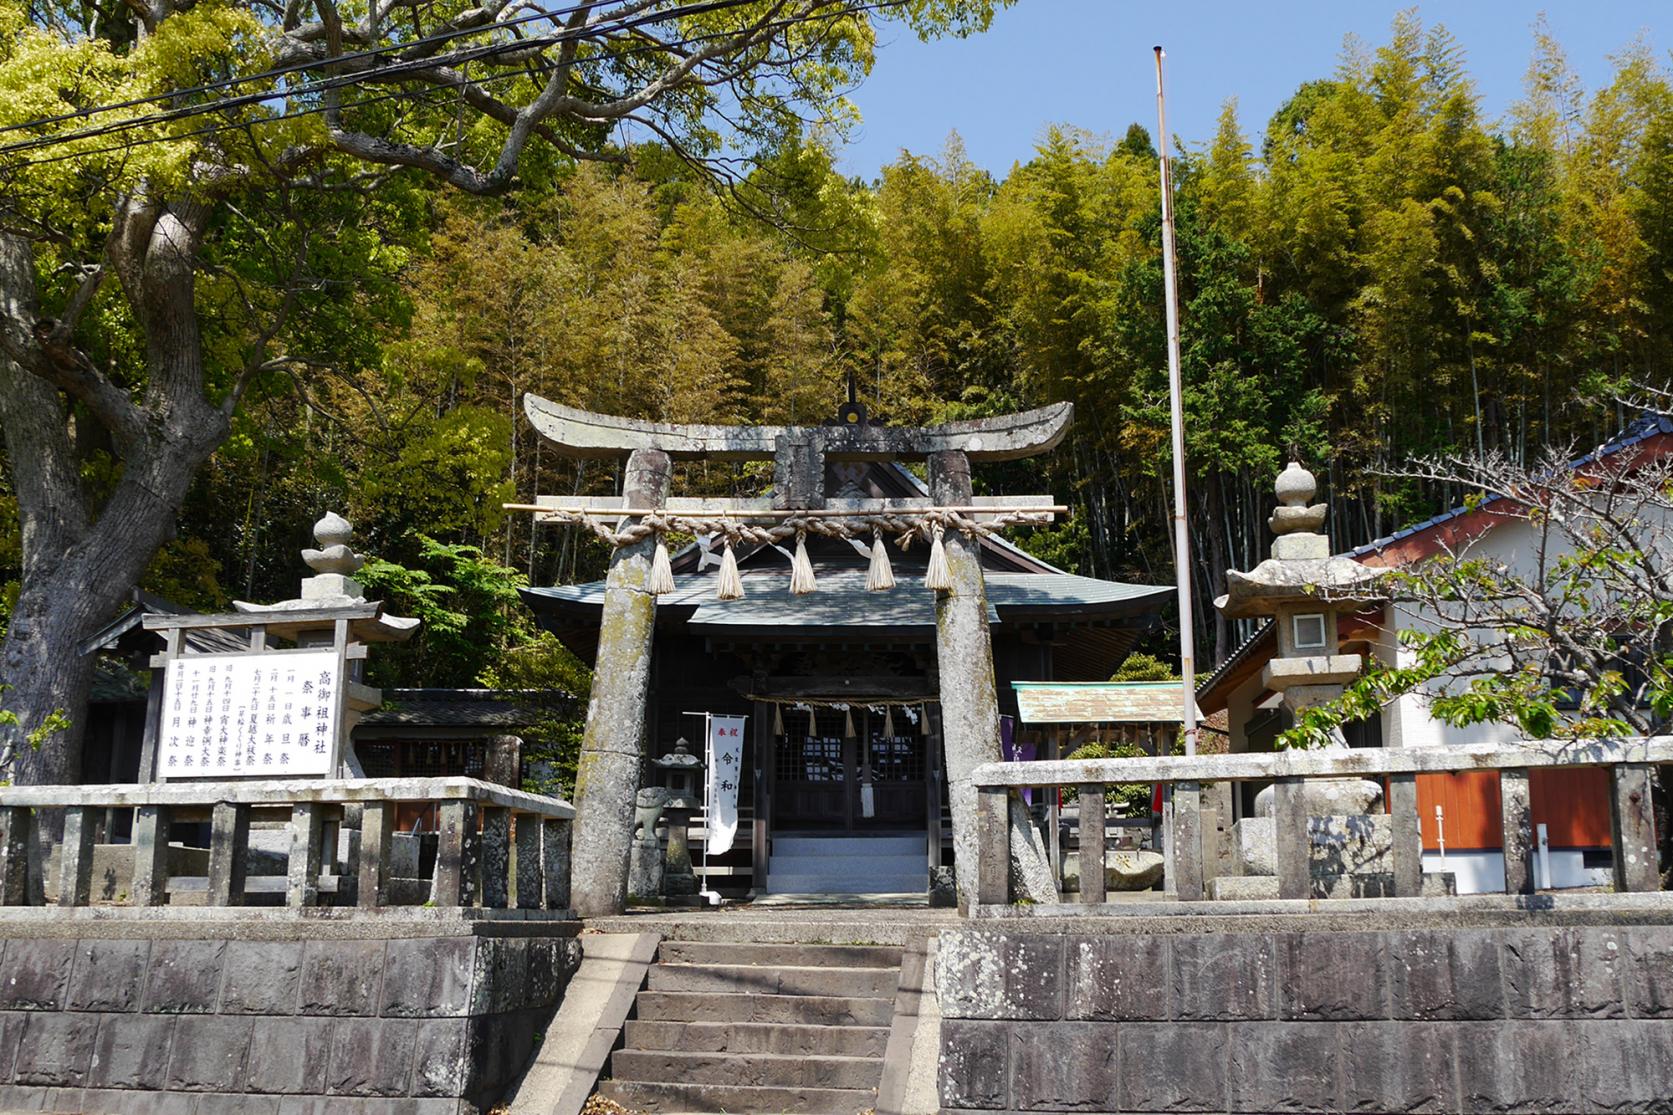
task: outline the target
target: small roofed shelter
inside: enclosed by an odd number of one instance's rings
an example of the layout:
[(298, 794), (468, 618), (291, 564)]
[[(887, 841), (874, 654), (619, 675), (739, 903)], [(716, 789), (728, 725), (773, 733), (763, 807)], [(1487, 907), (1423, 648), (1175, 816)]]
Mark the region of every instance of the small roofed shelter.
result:
[(1081, 745), (1091, 741), (1132, 743), (1151, 755), (1167, 753), (1184, 721), (1179, 681), (1042, 682), (1020, 681), (1012, 683), (1018, 708), (1019, 740), (1035, 737), (1043, 744), (1052, 741), (1040, 753), (1041, 759), (1064, 757)]
[[(810, 536), (805, 547), (819, 588), (806, 596), (790, 594), (791, 556), (774, 544), (740, 546), (736, 558), (744, 597), (718, 600), (719, 559), (698, 544), (672, 555), (674, 590), (658, 597), (650, 673), (646, 755), (669, 755), (679, 737), (700, 738), (699, 713), (750, 716), (742, 770), (738, 833), (732, 852), (709, 863), (709, 887), (733, 891), (815, 890), (797, 863), (805, 836), (849, 837), (855, 874), (876, 867), (870, 891), (922, 891), (929, 867), (951, 864), (936, 643), (936, 594), (924, 587), (928, 547), (890, 550), (898, 587), (888, 592), (867, 591), (867, 556), (848, 540)], [(1171, 597), (1171, 588), (1109, 581), (1067, 573), (992, 533), (978, 539), (1000, 712), (1017, 717), (1017, 679), (1089, 681), (1106, 679)], [(594, 658), (607, 585), (593, 584), (529, 588), (522, 594), (540, 622), (585, 661)], [(927, 496), (928, 489), (911, 471), (891, 461), (825, 461), (824, 490), (833, 498), (902, 500)]]
[[(1013, 681), (1017, 711), (1017, 758), (1064, 759), (1086, 745), (1133, 746), (1150, 755), (1168, 754), (1185, 722), (1180, 681)], [(1060, 822), (1063, 803), (1055, 792), (1042, 803), (1047, 826), (1049, 859), (1054, 875), (1060, 878), (1065, 854), (1063, 827)], [(1159, 816), (1153, 801), (1150, 809), (1111, 819), (1108, 823), (1149, 830), (1153, 847), (1160, 849)]]
[[(363, 714), (353, 731), (355, 750), (367, 778), (464, 776), (514, 788), (522, 788), (526, 764), (525, 735), (546, 714), (554, 707), (574, 701), (542, 694), (538, 703), (529, 694), (486, 689), (404, 688), (385, 690), (383, 706)], [(437, 805), (405, 802), (396, 809), (396, 826), (403, 831), (434, 831), (439, 820)]]
[[(188, 608), (137, 588), (130, 592), (130, 605), (86, 640), (79, 650), (98, 657), (82, 746), (81, 779), (86, 784), (141, 782), (148, 705), (162, 703), (163, 672), (151, 668), (151, 658), (166, 647), (163, 633), (145, 628), (145, 615), (196, 615)], [(195, 654), (237, 653), (247, 647), (247, 639), (234, 632), (216, 628), (192, 628), (183, 632), (184, 646)], [(126, 814), (121, 818), (122, 832), (126, 833)]]

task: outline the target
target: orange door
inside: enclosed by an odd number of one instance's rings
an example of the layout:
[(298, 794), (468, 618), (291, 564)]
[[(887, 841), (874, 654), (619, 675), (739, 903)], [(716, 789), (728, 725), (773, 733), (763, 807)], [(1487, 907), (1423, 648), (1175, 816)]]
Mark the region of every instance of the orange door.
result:
[[(1499, 850), (1503, 846), (1499, 778), (1496, 771), (1474, 771), (1451, 774), (1418, 775), (1416, 782), (1424, 849), (1438, 851), (1441, 823), (1436, 816), (1436, 805), (1443, 810), (1445, 843), (1449, 850)], [(1529, 778), (1533, 824), (1547, 824), (1550, 848), (1581, 848), (1606, 847), (1610, 845), (1609, 774), (1602, 768), (1535, 769)]]

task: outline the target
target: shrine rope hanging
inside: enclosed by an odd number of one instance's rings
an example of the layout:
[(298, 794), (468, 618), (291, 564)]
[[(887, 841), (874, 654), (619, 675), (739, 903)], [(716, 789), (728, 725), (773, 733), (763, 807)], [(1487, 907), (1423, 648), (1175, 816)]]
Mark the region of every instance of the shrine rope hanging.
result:
[[(666, 509), (610, 509), (505, 503), (504, 510), (537, 512), (550, 521), (580, 525), (614, 548), (631, 545), (655, 535), (656, 543), (648, 591), (659, 596), (676, 590), (664, 537), (673, 532), (723, 539), (723, 552), (716, 594), (720, 600), (740, 599), (744, 594), (733, 549), (735, 543), (774, 544), (795, 537), (796, 549), (792, 558), (790, 592), (800, 595), (816, 591), (816, 582), (805, 546), (808, 533), (860, 543), (869, 536), (870, 565), (866, 584), (868, 591), (887, 591), (896, 585), (883, 536), (892, 535), (904, 552), (920, 537), (931, 543), (924, 584), (933, 591), (952, 588), (942, 537), (948, 528), (983, 537), (1009, 526), (1048, 524), (1070, 509), (1060, 504), (1025, 507), (947, 506), (899, 510), (813, 509), (683, 512)], [(615, 529), (604, 520), (637, 519)]]

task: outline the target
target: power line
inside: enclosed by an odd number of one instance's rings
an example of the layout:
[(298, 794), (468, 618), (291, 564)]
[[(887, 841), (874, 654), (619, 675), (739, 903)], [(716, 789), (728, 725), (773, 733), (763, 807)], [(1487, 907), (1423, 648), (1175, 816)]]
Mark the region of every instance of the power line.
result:
[[(176, 135), (149, 137), (103, 147), (26, 160), (0, 169), (18, 171), (78, 158), (131, 150), (154, 144), (179, 142), (232, 130), (246, 130), (258, 125), (315, 115), (329, 111), (329, 106), (318, 105), (247, 120), (221, 122)], [(400, 90), (362, 97), (338, 108), (351, 109), (402, 98), (431, 102), (447, 99), (465, 88), (484, 86), (488, 83), (530, 76), (527, 71), (516, 71), (467, 80), (431, 90)], [(900, 6), (903, 0), (874, 0), (870, 3), (838, 9), (814, 16), (782, 19), (761, 25), (759, 29), (770, 31)], [(620, 51), (613, 55), (575, 60), (579, 64), (609, 61), (640, 54), (659, 53), (736, 34), (728, 31), (668, 40)], [(53, 137), (53, 142), (42, 146), (57, 146), (77, 138), (91, 138), (125, 129), (111, 128), (65, 137)], [(356, 75), (354, 79), (342, 82), (342, 86), (362, 84), (374, 77), (385, 77), (389, 71), (380, 71), (374, 75)], [(718, 0), (705, 8), (732, 7), (750, 0)], [(177, 117), (145, 117), (140, 123), (158, 123)], [(269, 101), (283, 95), (269, 94), (260, 99)], [(549, 71), (554, 65), (546, 62), (539, 72)], [(520, 48), (533, 40), (517, 43)], [(0, 153), (13, 150), (6, 146)], [(674, 13), (664, 13), (665, 19)]]
[[(265, 102), (327, 92), (375, 79), (384, 80), (406, 73), (416, 73), (435, 68), (438, 64), (434, 58), (412, 59), (374, 72), (322, 79), (290, 90), (250, 93), (72, 132), (32, 138), (0, 146), (0, 156), (56, 146), (77, 140), (102, 136)], [(590, 27), (522, 40), (488, 44), (450, 59), (462, 63), (533, 47), (542, 48), (572, 41), (584, 41), (658, 22), (740, 6), (754, 0), (705, 0), (656, 13), (648, 13)], [(343, 55), (308, 63), (304, 68), (334, 66), (355, 56)], [(140, 104), (175, 98), (185, 93), (173, 93), (146, 99)], [(266, 72), (227, 81), (249, 82), (264, 79)], [(683, 44), (677, 40), (651, 48), (663, 51)], [(120, 107), (112, 105), (86, 110), (92, 114)], [(454, 35), (474, 34), (490, 28), (484, 27)], [(410, 49), (413, 44), (401, 44), (398, 49)]]
[(225, 78), (182, 89), (72, 111), (0, 127), (0, 134), (95, 116), (108, 112), (151, 104), (317, 68), (326, 64), (357, 60), (449, 41), (455, 38), (506, 28), (528, 22), (568, 15), (596, 4), (580, 3), (567, 8), (539, 10), (527, 15), (470, 28), (460, 28), (405, 42), (364, 49), (324, 60), (307, 60), (246, 75)]

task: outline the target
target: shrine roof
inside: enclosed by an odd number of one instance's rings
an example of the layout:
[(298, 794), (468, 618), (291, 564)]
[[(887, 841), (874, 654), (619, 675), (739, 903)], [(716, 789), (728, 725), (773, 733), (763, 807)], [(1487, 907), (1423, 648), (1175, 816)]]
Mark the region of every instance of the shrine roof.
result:
[[(799, 597), (789, 594), (786, 570), (774, 569), (743, 571), (744, 599), (723, 602), (715, 598), (715, 577), (707, 573), (675, 575), (675, 592), (657, 598), (661, 608), (692, 608), (685, 620), (690, 627), (925, 628), (934, 627), (934, 595), (912, 576), (902, 576), (894, 591), (867, 592), (863, 568), (819, 572), (816, 592)], [(1016, 573), (986, 572), (990, 624), (1009, 618), (1060, 619), (1092, 618), (1097, 615), (1131, 616), (1155, 611), (1173, 593), (1171, 588), (1100, 580), (1066, 573)], [(524, 599), (538, 613), (583, 611), (596, 614), (603, 608), (605, 581), (587, 584), (523, 589)]]

